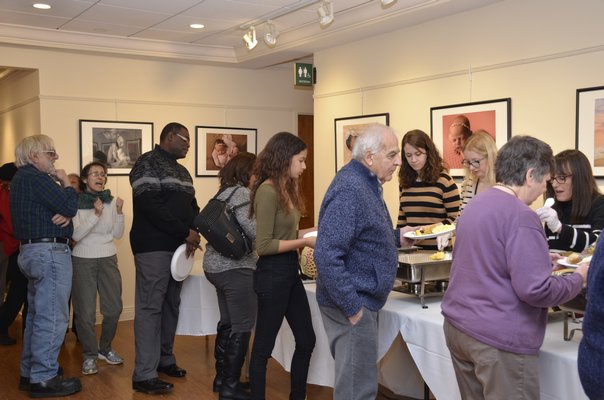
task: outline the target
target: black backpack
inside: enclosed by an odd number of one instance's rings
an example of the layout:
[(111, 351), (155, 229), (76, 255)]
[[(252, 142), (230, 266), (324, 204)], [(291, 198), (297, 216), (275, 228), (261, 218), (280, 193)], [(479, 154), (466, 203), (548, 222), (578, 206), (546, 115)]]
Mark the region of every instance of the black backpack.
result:
[(243, 230), (237, 220), (234, 211), (239, 208), (248, 205), (250, 201), (244, 202), (235, 206), (228, 204), (230, 199), (239, 188), (235, 188), (225, 200), (221, 200), (217, 198), (225, 189), (220, 190), (208, 203), (201, 211), (194, 220), (194, 225), (199, 233), (204, 236), (208, 243), (222, 256), (237, 260), (252, 252), (252, 242), (250, 238), (246, 236)]

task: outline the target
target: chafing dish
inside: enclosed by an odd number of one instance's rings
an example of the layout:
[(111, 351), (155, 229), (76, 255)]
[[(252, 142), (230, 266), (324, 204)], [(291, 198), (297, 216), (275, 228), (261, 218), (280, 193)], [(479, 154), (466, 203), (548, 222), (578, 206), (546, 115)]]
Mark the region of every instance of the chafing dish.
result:
[(436, 251), (426, 251), (422, 250), (413, 252), (399, 254), (399, 266), (397, 272), (397, 279), (401, 281), (402, 285), (393, 289), (401, 292), (418, 296), (420, 300), (422, 308), (428, 308), (425, 304), (425, 297), (432, 296), (442, 296), (446, 289), (449, 278), (452, 260), (450, 252), (445, 252), (445, 256), (443, 260), (433, 260), (429, 257)]
[[(585, 312), (587, 301), (586, 293), (587, 289), (584, 287), (576, 297), (558, 306), (558, 308), (564, 313), (564, 331), (563, 335), (565, 341), (569, 341), (573, 338), (575, 331), (583, 329), (579, 328), (569, 329), (569, 319), (578, 324), (582, 323), (581, 317)], [(554, 272), (554, 275), (566, 275), (574, 273), (572, 269), (562, 269)]]

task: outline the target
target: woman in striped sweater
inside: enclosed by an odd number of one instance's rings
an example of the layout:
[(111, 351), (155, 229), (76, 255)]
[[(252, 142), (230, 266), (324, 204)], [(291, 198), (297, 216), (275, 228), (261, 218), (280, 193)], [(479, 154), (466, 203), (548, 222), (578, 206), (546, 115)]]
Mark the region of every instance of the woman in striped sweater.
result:
[[(413, 130), (406, 133), (403, 138), (401, 146), (403, 150), (403, 164), (399, 171), (399, 179), (400, 201), (398, 222), (397, 226), (401, 228), (406, 226), (411, 227), (427, 225), (441, 222), (445, 224), (452, 224), (458, 216), (460, 201), (459, 191), (455, 182), (448, 173), (441, 157), (433, 142), (427, 134), (420, 130)], [(437, 249), (436, 239), (427, 239), (416, 243), (422, 248), (433, 250)]]

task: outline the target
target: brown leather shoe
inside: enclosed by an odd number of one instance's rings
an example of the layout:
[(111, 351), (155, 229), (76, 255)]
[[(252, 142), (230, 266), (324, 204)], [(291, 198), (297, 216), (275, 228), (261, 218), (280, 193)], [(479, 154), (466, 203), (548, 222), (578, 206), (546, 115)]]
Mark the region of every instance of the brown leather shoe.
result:
[(165, 374), (172, 377), (185, 377), (187, 373), (187, 371), (179, 367), (175, 364), (171, 364), (166, 366), (161, 366), (157, 368), (157, 371)]
[(133, 390), (149, 394), (158, 394), (170, 392), (173, 388), (173, 384), (163, 381), (157, 378), (152, 378), (152, 379), (140, 381), (133, 381), (132, 386)]

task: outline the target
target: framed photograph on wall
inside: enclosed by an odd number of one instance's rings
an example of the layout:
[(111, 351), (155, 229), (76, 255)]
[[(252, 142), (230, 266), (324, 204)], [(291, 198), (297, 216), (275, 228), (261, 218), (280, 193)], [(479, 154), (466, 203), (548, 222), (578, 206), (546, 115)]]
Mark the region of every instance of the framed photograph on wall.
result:
[(463, 146), (473, 131), (483, 130), (489, 133), (495, 140), (498, 148), (507, 142), (511, 136), (511, 98), (502, 99), (434, 107), (430, 108), (431, 116), (431, 135), (432, 139), (439, 150), (453, 177), (464, 177), (464, 170), (462, 164), (463, 158)]
[(257, 129), (202, 126), (196, 126), (196, 177), (217, 176), (221, 168), (232, 158), (240, 152), (256, 153), (257, 139)]
[(352, 153), (351, 155), (352, 146), (356, 137), (369, 124), (374, 123), (378, 123), (389, 126), (389, 113), (367, 115), (340, 118), (334, 119), (335, 135), (336, 159), (336, 172), (351, 160)]
[(79, 120), (80, 136), (80, 168), (93, 161), (100, 161), (107, 164), (109, 175), (128, 175), (132, 167), (140, 155), (153, 149), (153, 122), (133, 122), (90, 120)]
[(585, 154), (590, 161), (593, 171), (594, 176), (598, 178), (604, 178), (604, 86), (590, 88), (578, 89), (576, 96), (576, 148)]

